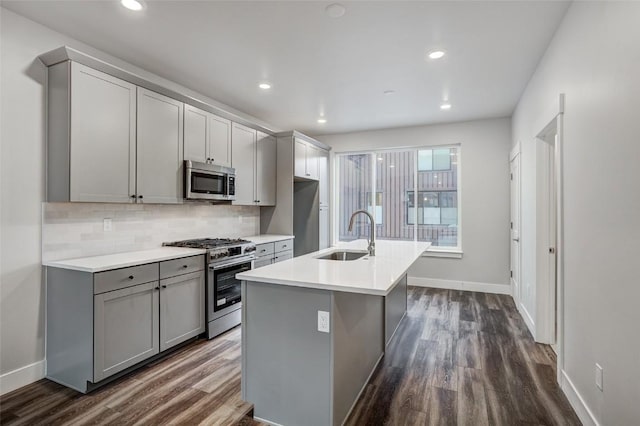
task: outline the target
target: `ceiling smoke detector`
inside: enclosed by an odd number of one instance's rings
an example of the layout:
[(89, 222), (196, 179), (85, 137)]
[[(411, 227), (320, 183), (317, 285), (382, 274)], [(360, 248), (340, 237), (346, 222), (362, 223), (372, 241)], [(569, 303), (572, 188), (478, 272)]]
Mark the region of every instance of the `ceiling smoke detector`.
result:
[(346, 8), (342, 4), (336, 3), (328, 5), (325, 9), (325, 11), (329, 17), (334, 18), (339, 18), (343, 16), (346, 12)]

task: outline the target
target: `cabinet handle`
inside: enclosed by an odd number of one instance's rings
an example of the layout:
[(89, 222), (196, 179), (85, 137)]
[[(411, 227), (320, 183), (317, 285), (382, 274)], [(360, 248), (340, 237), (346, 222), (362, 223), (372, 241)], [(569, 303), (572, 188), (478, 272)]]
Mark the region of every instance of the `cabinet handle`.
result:
[(266, 249), (262, 249), (261, 252), (262, 253), (266, 252)]
[(288, 246), (285, 244), (281, 247), (285, 248)]
[(167, 288), (167, 285), (162, 285), (162, 288)]
[(159, 287), (155, 287), (154, 290), (158, 291), (159, 289)]
[(143, 198), (143, 195), (138, 195), (138, 198), (141, 199)]
[(132, 276), (131, 274), (128, 278), (131, 280), (135, 279), (134, 278), (133, 274)]
[(311, 174), (310, 173), (306, 173), (306, 176), (311, 176)]
[(135, 199), (136, 197), (135, 193), (134, 195), (131, 195), (130, 198)]
[(215, 160), (214, 158), (211, 158), (211, 161), (212, 163), (216, 161)]
[(184, 265), (182, 266), (184, 269), (188, 268), (188, 265)]

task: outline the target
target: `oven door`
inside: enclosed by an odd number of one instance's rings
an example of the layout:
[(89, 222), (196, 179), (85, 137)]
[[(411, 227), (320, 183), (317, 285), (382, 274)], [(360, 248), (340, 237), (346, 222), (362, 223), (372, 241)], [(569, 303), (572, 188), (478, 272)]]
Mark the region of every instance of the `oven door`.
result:
[(240, 307), (241, 297), (241, 280), (236, 279), (236, 274), (247, 271), (252, 269), (252, 259), (218, 265), (213, 264), (209, 266), (209, 293), (208, 297), (209, 313), (209, 320), (216, 318)]

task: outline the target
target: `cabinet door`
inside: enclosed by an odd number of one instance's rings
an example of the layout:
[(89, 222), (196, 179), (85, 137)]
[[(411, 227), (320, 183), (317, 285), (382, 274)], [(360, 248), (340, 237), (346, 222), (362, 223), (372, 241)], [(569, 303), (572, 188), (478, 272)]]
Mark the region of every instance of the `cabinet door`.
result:
[(320, 207), (319, 214), (319, 250), (324, 249), (330, 247), (330, 236), (329, 215), (329, 211), (328, 207)]
[(99, 381), (159, 353), (159, 286), (158, 281), (100, 294), (94, 296), (94, 383)]
[(211, 163), (227, 167), (231, 167), (232, 162), (231, 157), (232, 152), (231, 143), (232, 125), (231, 121), (211, 114), (209, 114), (208, 124), (209, 122), (209, 151), (207, 156), (210, 160)]
[(275, 138), (266, 134), (261, 132), (257, 132), (256, 185), (256, 198), (259, 205), (270, 206), (274, 206), (276, 202), (277, 143)]
[(307, 152), (307, 143), (301, 140), (296, 138), (294, 146), (294, 176), (306, 178), (308, 177), (307, 172), (306, 160)]
[(183, 121), (183, 103), (173, 99), (142, 88), (138, 88), (137, 152), (136, 192), (138, 197), (138, 201), (153, 203), (182, 203)]
[(271, 257), (266, 257), (262, 258), (259, 258), (254, 261), (254, 265), (253, 269), (255, 269), (272, 264), (273, 262), (273, 258)]
[(308, 143), (306, 153), (306, 171), (307, 169), (306, 177), (309, 179), (318, 180), (319, 176), (318, 163), (319, 163), (320, 149)]
[(232, 130), (232, 165), (235, 169), (236, 175), (236, 199), (232, 204), (239, 205), (255, 205), (257, 199), (255, 196), (255, 153), (256, 131), (241, 125), (234, 123)]
[(209, 113), (189, 105), (185, 104), (184, 111), (184, 159), (199, 162), (207, 162), (208, 156), (208, 127)]
[(71, 66), (70, 159), (70, 201), (101, 202), (131, 202), (135, 193), (136, 137), (136, 86), (124, 81), (73, 62)]
[(205, 278), (204, 271), (196, 272), (160, 280), (160, 351), (163, 351), (175, 345), (205, 332)]
[(319, 196), (319, 203), (321, 207), (329, 205), (329, 152), (324, 150), (319, 150), (318, 163)]

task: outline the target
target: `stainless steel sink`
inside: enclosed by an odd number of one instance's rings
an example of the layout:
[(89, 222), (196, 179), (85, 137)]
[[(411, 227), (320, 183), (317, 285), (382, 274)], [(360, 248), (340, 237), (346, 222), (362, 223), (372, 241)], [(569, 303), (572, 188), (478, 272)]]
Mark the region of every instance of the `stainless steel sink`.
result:
[(322, 256), (317, 257), (317, 259), (325, 260), (348, 261), (356, 260), (365, 256), (369, 253), (365, 251), (352, 251), (338, 250), (326, 254)]

